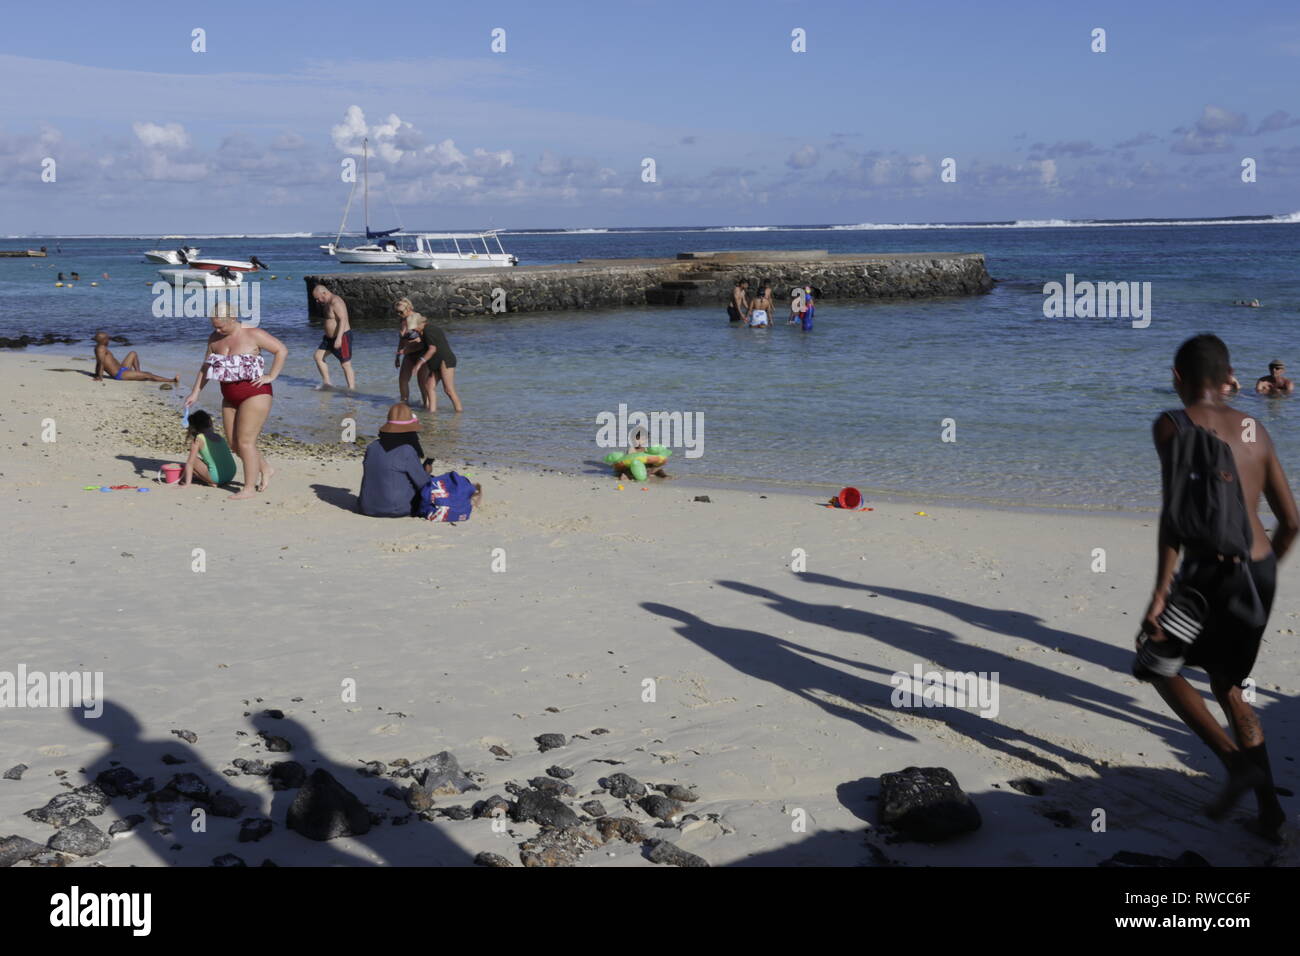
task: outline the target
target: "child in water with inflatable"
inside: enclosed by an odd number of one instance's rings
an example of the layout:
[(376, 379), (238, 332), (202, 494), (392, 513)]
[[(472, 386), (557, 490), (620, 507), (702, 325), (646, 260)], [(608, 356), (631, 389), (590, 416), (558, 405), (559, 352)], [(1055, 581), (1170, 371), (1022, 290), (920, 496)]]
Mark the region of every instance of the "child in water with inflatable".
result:
[(183, 486), (191, 484), (195, 478), (204, 483), (216, 486), (225, 484), (233, 480), (236, 475), (236, 461), (228, 444), (223, 437), (215, 432), (211, 416), (201, 409), (189, 412), (188, 425), (188, 437), (190, 441), (190, 452), (179, 484)]

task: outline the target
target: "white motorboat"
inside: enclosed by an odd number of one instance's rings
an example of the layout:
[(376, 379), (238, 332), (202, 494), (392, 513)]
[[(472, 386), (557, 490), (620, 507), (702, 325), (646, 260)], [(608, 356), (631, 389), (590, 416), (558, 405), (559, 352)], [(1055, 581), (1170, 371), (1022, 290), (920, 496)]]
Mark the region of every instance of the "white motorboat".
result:
[(206, 270), (175, 268), (177, 269), (161, 269), (157, 272), (163, 279), (175, 285), (188, 286), (192, 284), (199, 284), (206, 288), (235, 288), (243, 282), (243, 273), (224, 270), (220, 272)]
[(401, 227), (383, 231), (372, 231), (369, 226), (368, 199), (368, 138), (363, 138), (363, 203), (366, 240), (378, 240), (343, 249), (340, 244), (355, 193), (356, 182), (354, 181), (335, 242), (321, 246), (327, 255), (332, 255), (339, 263), (362, 264), (401, 264), (400, 251), (397, 242), (387, 237), (400, 233)]
[[(497, 231), (480, 233), (426, 233), (416, 235), (416, 249), (412, 252), (403, 252), (398, 254), (400, 261), (415, 269), (457, 269), (510, 267), (517, 265), (518, 259), (504, 250)], [(495, 242), (495, 250), (490, 243)]]
[(167, 250), (158, 249), (145, 251), (144, 255), (147, 261), (173, 265), (181, 265), (187, 259), (192, 259), (198, 256), (200, 251), (199, 247), (183, 246), (178, 249)]
[(186, 259), (183, 264), (191, 269), (215, 272), (222, 269), (226, 269), (233, 273), (250, 272), (268, 268), (255, 255), (246, 260), (210, 259)]

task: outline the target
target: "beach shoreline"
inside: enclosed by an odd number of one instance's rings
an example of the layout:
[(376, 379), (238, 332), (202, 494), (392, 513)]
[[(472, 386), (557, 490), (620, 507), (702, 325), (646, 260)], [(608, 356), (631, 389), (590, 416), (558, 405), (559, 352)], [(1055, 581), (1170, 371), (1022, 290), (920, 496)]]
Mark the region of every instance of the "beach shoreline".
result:
[[(0, 356), (0, 421), (10, 540), (0, 566), (9, 594), (2, 617), (11, 642), (0, 670), (102, 671), (115, 722), (94, 723), (57, 708), (13, 710), (0, 749), (0, 769), (27, 764), (21, 779), (0, 781), (0, 828), (43, 843), (55, 830), (23, 815), (117, 761), (143, 778), (190, 771), (239, 794), (240, 818), (210, 820), (206, 834), (156, 833), (150, 820), (77, 865), (207, 865), (223, 852), (288, 865), (461, 865), (488, 851), (518, 863), (534, 823), (495, 832), (487, 820), (420, 819), (382, 789), (403, 780), (357, 774), (364, 761), (416, 760), (449, 749), (483, 790), (435, 800), (435, 808), (469, 804), (558, 767), (572, 769), (573, 807), (590, 799), (713, 865), (1095, 865), (1124, 850), (1174, 858), (1191, 849), (1216, 866), (1269, 864), (1276, 852), (1231, 821), (1213, 825), (1198, 810), (1216, 791), (1222, 773), (1202, 746), (1127, 669), (1154, 562), (1154, 515), (997, 510), (875, 499), (872, 513), (818, 508), (818, 497), (721, 486), (699, 503), (696, 482), (617, 483), (611, 475), (465, 466), (487, 497), (470, 521), (454, 526), (362, 517), (350, 508), (360, 481), (359, 449), (267, 443), (278, 472), (269, 490), (251, 501), (229, 503), (221, 490), (156, 485), (147, 476), (180, 447), (181, 426), (156, 385), (89, 381), (67, 357), (22, 353)], [(224, 774), (235, 758), (284, 758), (330, 772), (384, 818), (367, 834), (317, 844), (284, 829), (285, 798), (261, 777)], [(982, 828), (961, 840), (931, 844), (895, 840), (878, 826), (879, 776), (911, 766), (947, 766), (983, 814)], [(1297, 574), (1286, 564), (1259, 666), (1259, 711), (1271, 740), (1300, 733)], [(998, 674), (999, 712), (896, 707), (890, 677), (919, 669)], [(613, 770), (647, 782), (692, 786), (699, 797), (685, 826), (660, 828), (642, 809), (595, 791)], [(643, 847), (615, 840), (582, 856), (581, 865), (647, 865)], [(238, 843), (239, 819), (267, 813), (274, 830), (255, 844)], [(123, 798), (92, 820), (101, 827), (150, 806)], [(284, 735), (294, 749), (268, 755), (261, 732)], [(540, 753), (535, 736), (562, 732), (566, 746)], [(147, 486), (148, 493), (82, 491), (91, 484)], [(1104, 832), (1091, 826), (1097, 807), (1108, 811)], [(1294, 786), (1284, 763), (1277, 783)], [(353, 680), (356, 700), (339, 696)]]

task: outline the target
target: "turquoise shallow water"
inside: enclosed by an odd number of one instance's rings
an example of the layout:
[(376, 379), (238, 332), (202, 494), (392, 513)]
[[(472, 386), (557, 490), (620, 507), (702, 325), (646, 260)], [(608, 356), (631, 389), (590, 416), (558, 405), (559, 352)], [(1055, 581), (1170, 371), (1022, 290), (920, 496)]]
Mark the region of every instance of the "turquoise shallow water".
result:
[[(587, 471), (605, 450), (596, 446), (597, 415), (619, 409), (699, 413), (704, 423), (702, 457), (674, 461), (674, 472), (691, 476), (857, 485), (876, 490), (1079, 507), (1150, 507), (1159, 492), (1148, 427), (1158, 410), (1176, 403), (1167, 372), (1175, 346), (1188, 335), (1212, 330), (1228, 341), (1240, 379), (1250, 383), (1276, 355), (1300, 371), (1300, 354), (1291, 355), (1300, 305), (1300, 224), (1252, 225), (722, 232), (662, 232), (512, 236), (505, 244), (526, 263), (723, 248), (824, 248), (833, 251), (982, 251), (1000, 284), (992, 294), (976, 298), (872, 304), (823, 302), (811, 335), (781, 325), (765, 331), (730, 327), (719, 309), (645, 309), (454, 320), (443, 324), (460, 359), (458, 382), (467, 413), (441, 412), (425, 442), (450, 457), (553, 465), (564, 470)], [(46, 260), (0, 259), (0, 335), (53, 331), (86, 336), (97, 327), (128, 336), (152, 370), (195, 374), (206, 330), (200, 319), (153, 319), (148, 285), (157, 267), (141, 262), (140, 252), (157, 241), (130, 239), (60, 240), (63, 252)], [(293, 349), (269, 429), (336, 441), (342, 418), (352, 417), (371, 434), (396, 394), (391, 331), (357, 330), (358, 396), (317, 391), (311, 354), (321, 334), (306, 322), (304, 272), (338, 271), (318, 253), (319, 238), (202, 240), (205, 256), (261, 256), (279, 278), (262, 280), (263, 325)], [(1153, 318), (1150, 327), (1136, 330), (1125, 319), (1046, 319), (1042, 313), (1042, 285), (1068, 274), (1084, 279), (1152, 282)], [(1293, 400), (1265, 400), (1248, 393), (1238, 405), (1267, 425), (1291, 469), (1300, 472), (1300, 443)], [(76, 269), (83, 279), (74, 289), (53, 288), (54, 272)], [(941, 421), (956, 420), (956, 443), (941, 442)], [(1259, 297), (1264, 309), (1234, 308), (1232, 301)], [(0, 242), (18, 248), (54, 240)]]

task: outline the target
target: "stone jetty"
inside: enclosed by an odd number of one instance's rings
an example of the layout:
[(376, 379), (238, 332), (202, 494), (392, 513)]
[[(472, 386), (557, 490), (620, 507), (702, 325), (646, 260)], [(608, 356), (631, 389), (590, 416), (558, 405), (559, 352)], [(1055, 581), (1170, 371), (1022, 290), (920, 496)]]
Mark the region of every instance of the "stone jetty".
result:
[(642, 307), (648, 305), (679, 306), (716, 306), (721, 313), (737, 278), (771, 282), (777, 301), (787, 300), (793, 286), (811, 285), (820, 290), (820, 300), (866, 300), (974, 295), (989, 292), (993, 285), (981, 253), (829, 254), (822, 250), (797, 251), (702, 252), (682, 253), (675, 259), (588, 259), (576, 263), (489, 269), (426, 270), (396, 269), (305, 276), (311, 317), (320, 318), (309, 291), (318, 282), (345, 299), (354, 325), (394, 325), (393, 305), (399, 298), (409, 298), (418, 312), (431, 317)]

